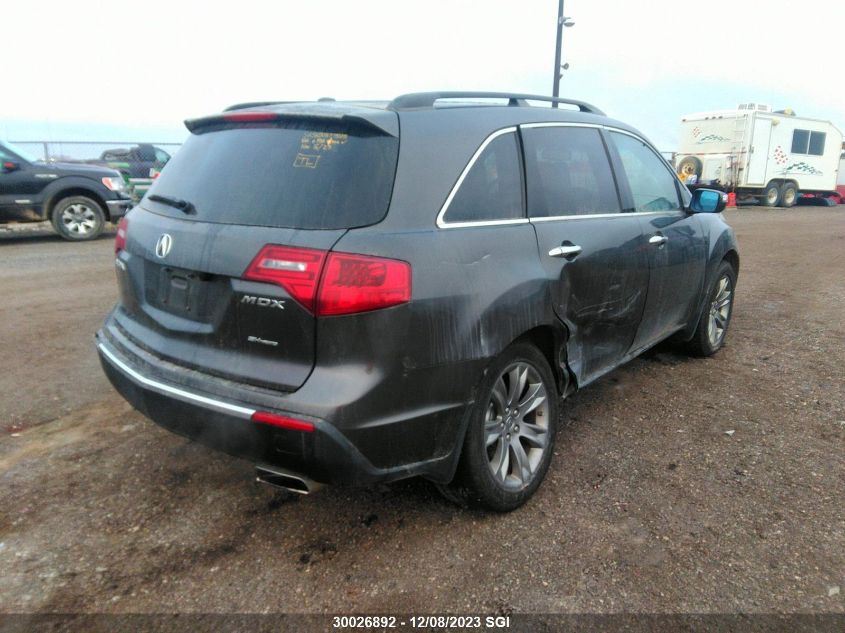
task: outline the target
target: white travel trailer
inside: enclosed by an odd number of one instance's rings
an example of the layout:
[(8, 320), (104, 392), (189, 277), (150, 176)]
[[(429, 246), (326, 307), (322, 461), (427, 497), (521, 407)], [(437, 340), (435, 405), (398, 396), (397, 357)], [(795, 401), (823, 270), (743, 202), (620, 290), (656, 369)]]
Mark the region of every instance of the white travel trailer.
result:
[(756, 104), (741, 104), (737, 109), (692, 114), (682, 117), (680, 141), (675, 163), (679, 175), (686, 184), (713, 186), (736, 193), (739, 199), (757, 198), (766, 206), (792, 207), (801, 195), (815, 195), (825, 198), (838, 196), (836, 188), (842, 150), (842, 133), (830, 122), (794, 116), (790, 111), (772, 112), (770, 107)]

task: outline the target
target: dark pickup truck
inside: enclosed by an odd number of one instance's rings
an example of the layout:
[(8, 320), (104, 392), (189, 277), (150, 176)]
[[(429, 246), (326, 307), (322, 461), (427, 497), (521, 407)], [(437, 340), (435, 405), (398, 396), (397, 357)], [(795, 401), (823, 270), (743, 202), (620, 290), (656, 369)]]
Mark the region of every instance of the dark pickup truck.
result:
[(107, 167), (83, 164), (46, 162), (29, 157), (25, 152), (6, 143), (0, 142), (0, 223), (51, 221), (57, 232), (65, 239), (76, 241), (93, 239), (99, 235), (107, 221), (115, 222), (125, 214), (133, 202), (126, 192), (124, 180), (120, 172)]
[(102, 153), (98, 161), (86, 161), (93, 164), (101, 164), (118, 170), (127, 178), (141, 178), (145, 179), (155, 177), (170, 159), (170, 154), (156, 146), (143, 143), (130, 148), (120, 148), (107, 150)]

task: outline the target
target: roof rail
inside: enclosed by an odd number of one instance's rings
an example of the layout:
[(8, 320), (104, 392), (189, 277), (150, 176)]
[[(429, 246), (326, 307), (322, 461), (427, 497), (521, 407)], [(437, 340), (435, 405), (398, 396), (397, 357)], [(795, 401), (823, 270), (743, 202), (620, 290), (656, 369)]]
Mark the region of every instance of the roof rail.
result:
[(406, 94), (395, 98), (388, 105), (388, 109), (399, 110), (433, 108), (437, 100), (448, 99), (508, 99), (508, 106), (527, 106), (527, 101), (540, 101), (565, 104), (577, 106), (580, 111), (604, 116), (604, 112), (589, 103), (577, 100), (539, 95), (499, 92), (477, 92), (447, 91), (445, 92), (426, 92)]
[(255, 107), (256, 107), (285, 104), (288, 103), (297, 103), (294, 101), (258, 101), (254, 102), (248, 102), (235, 104), (225, 108), (223, 111), (225, 112)]

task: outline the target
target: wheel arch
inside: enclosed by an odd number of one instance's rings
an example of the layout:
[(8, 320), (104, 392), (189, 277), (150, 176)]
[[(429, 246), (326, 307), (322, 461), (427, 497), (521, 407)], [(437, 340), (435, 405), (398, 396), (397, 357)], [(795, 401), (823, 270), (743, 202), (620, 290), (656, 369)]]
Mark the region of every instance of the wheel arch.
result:
[[(506, 350), (513, 345), (522, 342), (527, 342), (537, 348), (547, 361), (555, 378), (559, 397), (565, 397), (576, 389), (576, 380), (566, 361), (566, 342), (568, 338), (568, 331), (562, 323), (538, 325), (527, 330), (504, 346), (496, 355), (492, 356), (472, 387), (471, 403), (475, 401), (481, 385), (488, 372), (490, 365)], [(467, 407), (461, 420), (455, 439), (454, 449), (449, 459), (445, 460), (439, 470), (424, 476), (437, 483), (447, 483), (452, 480), (460, 461), (472, 407)]]
[(110, 213), (104, 197), (94, 186), (90, 186), (86, 183), (77, 181), (70, 182), (56, 181), (50, 191), (46, 192), (43, 206), (45, 219), (52, 220), (52, 215), (56, 205), (63, 199), (75, 196), (83, 196), (91, 198), (97, 203), (101, 210), (106, 221), (110, 221)]
[(569, 394), (571, 388), (575, 385), (573, 372), (569, 369), (566, 357), (566, 342), (568, 338), (568, 332), (563, 324), (556, 326), (548, 324), (537, 326), (527, 331), (510, 343), (508, 347), (515, 343), (524, 341), (532, 344), (541, 352), (546, 359), (555, 377), (557, 389), (560, 396), (565, 396)]
[(733, 268), (738, 277), (740, 265), (740, 261), (738, 252), (734, 249), (729, 249), (724, 255), (722, 259), (723, 261), (727, 261)]
[(679, 340), (688, 341), (694, 335), (700, 313), (704, 306), (706, 301), (707, 290), (713, 282), (713, 278), (718, 268), (723, 261), (727, 261), (733, 268), (738, 279), (740, 267), (740, 259), (735, 235), (732, 229), (725, 224), (720, 230), (711, 232), (701, 294), (695, 303), (687, 324), (677, 335)]

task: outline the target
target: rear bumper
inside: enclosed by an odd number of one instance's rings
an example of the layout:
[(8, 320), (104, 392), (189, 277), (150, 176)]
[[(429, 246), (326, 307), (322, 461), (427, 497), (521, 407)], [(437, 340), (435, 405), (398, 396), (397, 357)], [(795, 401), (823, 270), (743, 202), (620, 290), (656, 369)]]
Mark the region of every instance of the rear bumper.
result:
[[(458, 450), (417, 461), (384, 468), (374, 465), (348, 437), (329, 421), (304, 413), (300, 402), (294, 411), (286, 406), (284, 395), (278, 398), (275, 406), (269, 408), (266, 397), (246, 398), (219, 397), (213, 389), (203, 390), (196, 387), (203, 374), (190, 370), (182, 370), (191, 374), (188, 387), (165, 378), (148, 363), (151, 358), (133, 354), (101, 331), (96, 335), (96, 343), (102, 367), (113, 386), (130, 404), (162, 427), (220, 451), (267, 466), (273, 466), (306, 476), (318, 482), (340, 485), (362, 485), (422, 475), (438, 481), (447, 481), (451, 478), (458, 456)], [(295, 431), (254, 422), (250, 418), (258, 410), (284, 415), (312, 423), (314, 432)], [(460, 411), (449, 411), (456, 438), (462, 435), (464, 421)], [(443, 416), (432, 416), (429, 421), (433, 432)], [(417, 419), (409, 420), (408, 431), (412, 433)]]

